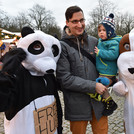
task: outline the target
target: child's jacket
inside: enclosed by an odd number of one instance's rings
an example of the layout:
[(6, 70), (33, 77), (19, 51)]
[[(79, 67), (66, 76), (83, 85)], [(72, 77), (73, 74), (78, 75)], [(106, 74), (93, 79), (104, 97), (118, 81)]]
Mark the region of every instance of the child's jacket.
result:
[(100, 75), (115, 76), (117, 73), (117, 59), (119, 55), (119, 43), (122, 37), (120, 36), (116, 36), (116, 37), (109, 39), (104, 41), (104, 40), (99, 39), (98, 46), (97, 46), (99, 50), (99, 51), (96, 56), (96, 66), (98, 71)]

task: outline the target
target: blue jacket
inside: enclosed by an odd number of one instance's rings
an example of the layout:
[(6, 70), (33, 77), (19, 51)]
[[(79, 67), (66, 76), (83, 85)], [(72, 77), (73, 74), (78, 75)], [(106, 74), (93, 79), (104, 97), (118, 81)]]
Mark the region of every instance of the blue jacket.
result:
[(99, 50), (99, 51), (96, 56), (96, 66), (98, 71), (100, 75), (113, 76), (115, 76), (117, 73), (118, 68), (117, 67), (117, 59), (119, 55), (119, 43), (122, 37), (120, 36), (116, 36), (116, 37), (106, 40), (105, 41), (101, 39), (99, 39), (98, 46), (97, 46)]

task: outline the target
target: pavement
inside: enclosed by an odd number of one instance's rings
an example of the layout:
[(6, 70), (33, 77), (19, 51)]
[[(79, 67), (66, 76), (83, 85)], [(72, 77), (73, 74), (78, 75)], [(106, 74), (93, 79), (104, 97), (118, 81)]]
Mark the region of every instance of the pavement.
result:
[[(118, 105), (117, 111), (116, 109), (113, 114), (108, 117), (109, 127), (108, 134), (125, 134), (124, 131), (123, 121), (123, 117), (124, 97), (120, 97), (115, 95), (113, 91), (111, 94), (111, 95), (113, 99)], [(63, 134), (72, 134), (69, 129), (70, 128), (69, 126), (69, 122), (65, 120), (63, 120)], [(87, 133), (85, 134), (93, 134), (91, 128), (90, 124), (88, 124), (87, 129)], [(62, 93), (60, 93), (60, 97), (61, 101), (63, 104), (63, 97)], [(64, 109), (64, 105), (62, 104), (62, 108)]]
[[(124, 133), (123, 120), (123, 111), (124, 103), (124, 99), (125, 98), (121, 97), (116, 96), (112, 91), (111, 95), (114, 100), (118, 105), (118, 107), (116, 111), (111, 115), (107, 118), (109, 118), (109, 130), (108, 134), (126, 134)], [(63, 134), (73, 134), (70, 131), (70, 129), (69, 122), (65, 120), (64, 121), (64, 116), (63, 119)], [(4, 129), (3, 125), (4, 113), (0, 113), (0, 134), (4, 134)], [(87, 127), (87, 133), (85, 134), (93, 134), (91, 130), (91, 127), (89, 123)], [(63, 97), (62, 92), (59, 92), (60, 97), (62, 105), (63, 110), (64, 108)]]

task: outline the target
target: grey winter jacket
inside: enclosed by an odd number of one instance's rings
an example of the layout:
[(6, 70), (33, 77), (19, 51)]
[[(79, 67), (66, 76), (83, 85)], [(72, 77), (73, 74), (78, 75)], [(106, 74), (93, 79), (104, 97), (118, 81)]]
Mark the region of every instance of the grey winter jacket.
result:
[[(87, 120), (92, 120), (92, 110), (94, 110), (97, 120), (99, 120), (102, 115), (103, 106), (102, 102), (95, 101), (95, 100), (90, 98), (90, 96), (86, 94), (89, 93), (95, 93), (95, 89), (96, 83), (95, 81), (98, 76), (98, 74), (94, 65), (87, 57), (81, 56), (81, 52), (77, 50), (65, 43), (66, 42), (61, 41), (62, 50), (60, 58), (57, 65), (57, 70), (56, 75), (58, 80), (61, 85), (63, 93), (64, 98), (65, 110), (65, 119), (68, 120), (72, 121)], [(88, 34), (84, 34), (83, 39), (84, 37), (84, 44), (82, 45), (80, 40), (79, 39), (77, 40), (75, 36), (69, 36), (64, 32), (62, 39), (63, 38), (70, 39), (78, 44), (91, 54), (92, 54), (95, 59), (94, 47), (97, 45), (97, 41), (98, 42), (96, 38), (89, 36), (85, 36)]]

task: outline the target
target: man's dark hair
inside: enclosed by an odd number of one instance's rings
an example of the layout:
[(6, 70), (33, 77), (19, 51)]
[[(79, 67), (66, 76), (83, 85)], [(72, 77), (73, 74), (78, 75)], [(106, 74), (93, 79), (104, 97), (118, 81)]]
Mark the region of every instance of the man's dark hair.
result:
[(67, 9), (65, 13), (66, 20), (69, 21), (69, 19), (71, 19), (74, 13), (79, 12), (81, 11), (83, 14), (83, 11), (80, 7), (76, 6), (72, 6), (68, 8)]

